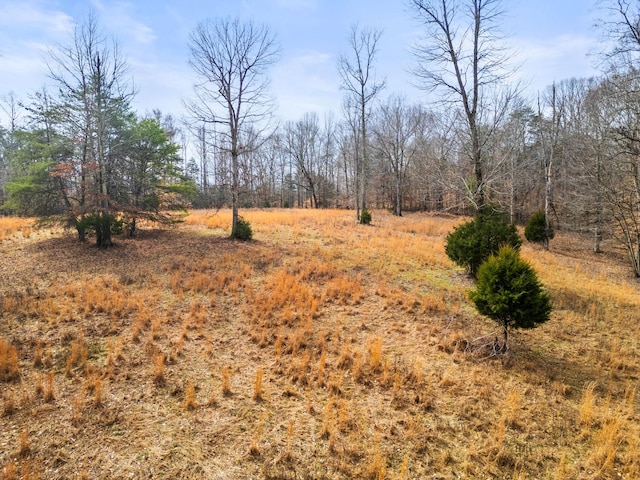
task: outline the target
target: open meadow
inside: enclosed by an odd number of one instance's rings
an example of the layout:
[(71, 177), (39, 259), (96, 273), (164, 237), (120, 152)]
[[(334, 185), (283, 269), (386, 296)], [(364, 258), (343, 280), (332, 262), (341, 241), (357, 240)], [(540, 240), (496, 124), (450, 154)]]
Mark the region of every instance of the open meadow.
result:
[(400, 218), (375, 210), (371, 227), (357, 224), (352, 210), (248, 210), (241, 212), (254, 228), (253, 242), (229, 241), (230, 211), (194, 211), (176, 228), (143, 227), (137, 239), (119, 238), (111, 250), (78, 243), (73, 231), (31, 228), (31, 221), (0, 218), (0, 467), (3, 479), (361, 479), (640, 479), (640, 412), (637, 390), (640, 367), (640, 288), (621, 254), (605, 244), (606, 254), (592, 254), (589, 241), (559, 231), (548, 252), (528, 243), (521, 250), (550, 292), (554, 308), (550, 321), (531, 331), (513, 331), (508, 356), (490, 359), (482, 346), (499, 334), (498, 324), (477, 315), (466, 295), (472, 281), (444, 254), (444, 238), (462, 219), (413, 213)]

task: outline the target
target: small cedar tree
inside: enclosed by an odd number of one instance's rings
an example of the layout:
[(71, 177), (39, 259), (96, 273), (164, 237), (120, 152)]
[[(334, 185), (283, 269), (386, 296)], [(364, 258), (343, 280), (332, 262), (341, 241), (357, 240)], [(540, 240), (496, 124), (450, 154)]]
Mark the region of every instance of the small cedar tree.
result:
[(371, 224), (372, 219), (372, 215), (368, 209), (364, 208), (361, 213), (360, 218), (360, 223), (363, 224), (367, 225)]
[(232, 231), (232, 238), (239, 240), (251, 240), (253, 237), (253, 231), (250, 222), (246, 221), (243, 217), (239, 216), (238, 217), (235, 230)]
[(507, 245), (517, 250), (521, 246), (522, 242), (514, 225), (508, 222), (506, 215), (494, 206), (486, 205), (476, 215), (474, 219), (455, 228), (453, 232), (449, 233), (446, 238), (445, 252), (450, 259), (459, 266), (466, 268), (470, 275), (475, 278), (479, 267), (491, 255), (496, 254), (503, 245)]
[(530, 329), (549, 320), (552, 308), (549, 295), (545, 291), (534, 270), (519, 254), (514, 248), (506, 246), (500, 249), (497, 255), (493, 255), (481, 265), (478, 271), (476, 287), (468, 293), (480, 314), (485, 315), (499, 323), (503, 330), (503, 337), (504, 341), (501, 350), (506, 352), (509, 328), (519, 328)]
[(549, 224), (547, 225), (546, 217), (544, 211), (538, 211), (531, 216), (525, 227), (524, 234), (527, 241), (534, 243), (539, 243), (548, 249), (549, 241), (554, 238), (555, 234), (553, 227)]

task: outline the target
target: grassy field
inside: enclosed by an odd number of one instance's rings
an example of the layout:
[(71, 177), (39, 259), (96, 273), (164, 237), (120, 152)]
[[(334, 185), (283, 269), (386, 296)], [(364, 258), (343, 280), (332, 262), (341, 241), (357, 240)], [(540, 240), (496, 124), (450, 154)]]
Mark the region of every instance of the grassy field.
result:
[(506, 358), (488, 358), (480, 346), (499, 334), (496, 324), (477, 315), (466, 296), (472, 282), (444, 254), (444, 237), (461, 219), (413, 213), (401, 218), (374, 211), (372, 226), (357, 225), (353, 211), (258, 210), (242, 212), (254, 229), (254, 242), (229, 241), (230, 212), (195, 211), (177, 228), (160, 230), (149, 224), (136, 239), (117, 239), (117, 245), (108, 251), (77, 243), (72, 232), (32, 229), (29, 221), (0, 220), (0, 470), (3, 479), (150, 478), (201, 479), (640, 479), (640, 420), (638, 412), (640, 289), (619, 253), (592, 254), (587, 241), (559, 232), (549, 252), (524, 244), (522, 251), (549, 290), (555, 307), (551, 321), (534, 330), (514, 332)]

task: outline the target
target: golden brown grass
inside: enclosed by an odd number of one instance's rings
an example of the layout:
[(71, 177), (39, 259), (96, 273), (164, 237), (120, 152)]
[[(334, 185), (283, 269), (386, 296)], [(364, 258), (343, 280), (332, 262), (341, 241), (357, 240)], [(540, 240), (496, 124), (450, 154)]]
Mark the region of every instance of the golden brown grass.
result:
[(22, 223), (0, 247), (0, 385), (3, 407), (0, 417), (0, 470), (4, 478), (144, 478), (318, 478), (337, 480), (356, 478), (523, 479), (634, 479), (640, 476), (640, 432), (637, 403), (639, 290), (619, 253), (610, 247), (605, 255), (593, 255), (588, 242), (560, 232), (548, 252), (527, 244), (521, 249), (549, 290), (556, 308), (550, 322), (532, 331), (513, 332), (510, 356), (492, 360), (476, 348), (499, 334), (495, 324), (477, 315), (465, 295), (472, 282), (444, 254), (444, 237), (461, 219), (412, 213), (400, 218), (376, 211), (372, 227), (356, 224), (353, 212), (334, 210), (253, 210), (242, 213), (252, 224), (256, 241), (244, 243), (229, 241), (230, 212), (192, 212), (183, 225), (171, 230), (142, 230), (138, 239), (118, 239), (116, 248), (104, 252), (76, 242), (71, 233), (23, 230)]
[(19, 366), (17, 348), (13, 345), (9, 344), (5, 338), (0, 337), (0, 382), (5, 382), (16, 381), (19, 377)]
[(0, 217), (0, 243), (7, 239), (14, 237), (20, 232), (22, 237), (27, 238), (31, 236), (34, 219), (30, 218), (12, 217)]

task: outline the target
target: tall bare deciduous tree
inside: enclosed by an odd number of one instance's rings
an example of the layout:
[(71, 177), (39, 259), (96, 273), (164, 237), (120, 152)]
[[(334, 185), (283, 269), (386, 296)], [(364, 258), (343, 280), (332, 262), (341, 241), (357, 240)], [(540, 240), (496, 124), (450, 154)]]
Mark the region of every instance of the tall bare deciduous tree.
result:
[(239, 158), (245, 147), (240, 140), (249, 128), (262, 128), (272, 113), (274, 106), (268, 93), (267, 69), (277, 61), (279, 53), (274, 36), (268, 27), (250, 22), (243, 22), (237, 18), (205, 20), (195, 28), (189, 39), (190, 63), (196, 73), (198, 80), (195, 86), (195, 98), (189, 105), (191, 113), (202, 122), (224, 124), (225, 149), (231, 157), (232, 238), (236, 236), (238, 220), (239, 178)]
[(542, 124), (543, 115), (540, 100), (538, 106), (538, 113), (541, 123), (541, 128), (539, 134), (541, 142), (543, 158), (545, 191), (544, 198), (545, 230), (545, 236), (547, 239), (543, 244), (547, 250), (549, 247), (548, 239), (550, 236), (551, 227), (550, 222), (553, 198), (554, 172), (559, 152), (561, 136), (561, 123), (563, 115), (564, 106), (562, 98), (558, 98), (555, 82), (551, 87), (545, 102), (550, 110), (550, 117), (546, 123), (546, 128)]
[(616, 234), (626, 248), (636, 277), (640, 277), (640, 97), (640, 71), (637, 66), (640, 55), (640, 5), (635, 0), (609, 0), (604, 2), (603, 20), (600, 26), (604, 36), (610, 41), (604, 45), (612, 45), (604, 54), (608, 76), (606, 83), (609, 101), (615, 106), (612, 110), (615, 114), (611, 124), (618, 149), (610, 167), (602, 177), (607, 194), (608, 202), (617, 224)]
[(479, 209), (486, 201), (488, 180), (485, 175), (486, 146), (499, 123), (508, 112), (508, 107), (513, 96), (511, 91), (505, 90), (498, 94), (507, 75), (508, 54), (499, 43), (501, 36), (498, 30), (498, 23), (502, 15), (501, 0), (411, 0), (410, 3), (425, 28), (425, 37), (413, 50), (418, 65), (413, 70), (420, 82), (419, 86), (430, 92), (437, 91), (442, 95), (441, 100), (450, 105), (457, 104), (463, 112), (466, 126), (466, 143), (474, 174), (473, 180), (465, 179), (470, 201)]
[(366, 208), (367, 177), (367, 171), (369, 164), (368, 152), (367, 123), (370, 112), (370, 104), (378, 94), (385, 86), (385, 81), (376, 80), (373, 65), (378, 48), (378, 43), (382, 34), (382, 30), (367, 28), (361, 29), (355, 24), (351, 29), (348, 40), (351, 54), (340, 56), (338, 64), (338, 70), (342, 80), (342, 89), (347, 92), (346, 108), (357, 110), (358, 128), (358, 133), (360, 148), (355, 150), (360, 154), (356, 156), (356, 212), (358, 220), (360, 220), (360, 212)]
[(375, 121), (372, 130), (374, 142), (373, 146), (383, 158), (392, 171), (394, 183), (394, 192), (393, 196), (394, 204), (393, 214), (401, 217), (403, 207), (404, 189), (408, 168), (423, 146), (421, 141), (425, 135), (423, 130), (427, 127), (427, 113), (417, 105), (409, 105), (403, 97), (393, 96), (378, 109)]

